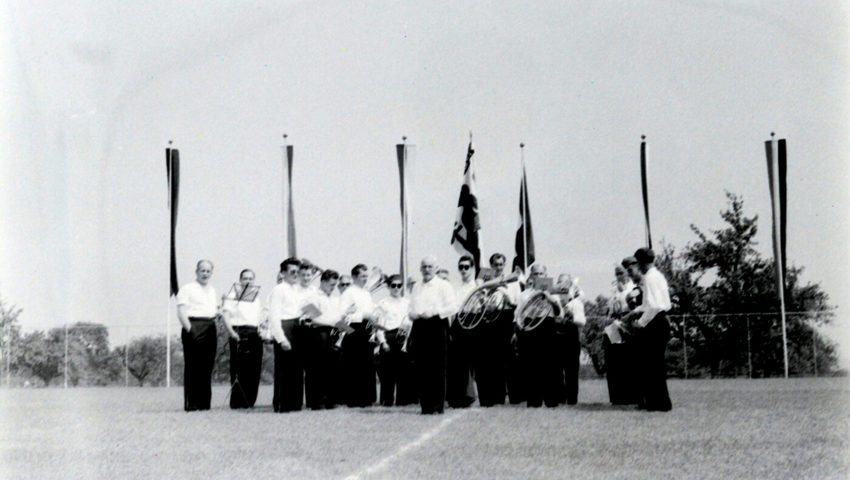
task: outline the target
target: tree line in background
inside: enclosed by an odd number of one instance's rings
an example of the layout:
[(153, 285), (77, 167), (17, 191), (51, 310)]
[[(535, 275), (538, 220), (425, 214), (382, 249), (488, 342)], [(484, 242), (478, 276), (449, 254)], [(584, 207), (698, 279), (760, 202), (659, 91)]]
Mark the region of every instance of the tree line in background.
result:
[[(727, 192), (728, 208), (720, 214), (726, 227), (706, 233), (691, 224), (698, 240), (677, 253), (671, 245), (663, 245), (655, 263), (668, 280), (674, 305), (669, 315), (671, 336), (667, 351), (668, 375), (680, 377), (767, 377), (783, 375), (782, 340), (773, 260), (764, 258), (755, 250), (758, 216), (744, 216), (742, 198)], [(82, 322), (45, 331), (22, 333), (18, 319), (22, 309), (5, 303), (0, 296), (0, 330), (3, 334), (1, 371), (4, 383), (9, 372), (13, 385), (47, 386), (65, 383), (66, 357), (68, 386), (117, 385), (166, 385), (166, 339), (164, 335), (135, 338), (128, 344), (110, 348), (107, 326)], [(839, 374), (835, 344), (817, 333), (816, 328), (833, 322), (833, 309), (828, 303), (828, 296), (817, 283), (800, 284), (801, 267), (787, 268), (786, 293), (787, 331), (790, 374), (799, 376)], [(586, 304), (587, 322), (581, 338), (593, 369), (582, 369), (585, 375), (605, 375), (605, 366), (602, 351), (602, 330), (610, 321), (608, 314), (609, 297), (601, 295)], [(218, 325), (218, 343), (213, 382), (229, 383), (229, 349), (224, 325)], [(183, 358), (178, 335), (171, 342), (171, 377), (175, 384), (182, 384)], [(262, 382), (271, 383), (273, 376), (273, 354), (271, 345), (266, 345), (263, 358)]]

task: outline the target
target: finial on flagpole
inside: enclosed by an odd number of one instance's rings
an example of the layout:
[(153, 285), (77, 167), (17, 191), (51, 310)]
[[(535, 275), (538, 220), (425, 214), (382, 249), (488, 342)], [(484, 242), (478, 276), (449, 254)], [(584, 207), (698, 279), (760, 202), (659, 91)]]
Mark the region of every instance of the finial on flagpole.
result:
[(173, 140), (169, 140), (168, 143), (169, 147), (173, 144)]
[(774, 132), (771, 132), (770, 135), (772, 138), (776, 135), (775, 134)]
[(282, 136), (283, 136), (285, 146), (287, 144), (287, 140), (288, 136), (285, 132)]
[(524, 148), (524, 142), (523, 144), (521, 141), (520, 146), (521, 149)]
[(641, 135), (641, 140), (644, 141), (646, 137), (645, 135)]
[(470, 129), (469, 133), (469, 137), (471, 143), (472, 141), (472, 132)]
[(404, 136), (402, 138), (403, 143), (405, 143), (407, 138), (408, 137)]

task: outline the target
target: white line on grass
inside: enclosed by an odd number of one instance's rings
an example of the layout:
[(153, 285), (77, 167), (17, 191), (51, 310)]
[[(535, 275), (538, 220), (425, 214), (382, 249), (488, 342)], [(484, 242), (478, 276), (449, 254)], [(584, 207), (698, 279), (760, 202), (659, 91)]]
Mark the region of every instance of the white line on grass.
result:
[(359, 480), (365, 476), (373, 474), (383, 469), (399, 457), (412, 450), (420, 446), (438, 434), (457, 418), (461, 415), (470, 410), (459, 410), (454, 415), (448, 416), (441, 421), (437, 426), (425, 432), (416, 439), (400, 447), (394, 452), (373, 465), (368, 466), (353, 474), (346, 477), (344, 480)]

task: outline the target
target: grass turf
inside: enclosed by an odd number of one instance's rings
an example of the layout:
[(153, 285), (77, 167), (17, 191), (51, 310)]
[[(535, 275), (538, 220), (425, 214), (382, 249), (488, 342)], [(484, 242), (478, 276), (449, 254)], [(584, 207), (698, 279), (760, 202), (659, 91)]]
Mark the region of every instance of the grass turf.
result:
[(850, 479), (850, 380), (846, 378), (668, 381), (675, 409), (668, 413), (648, 413), (608, 406), (605, 381), (582, 380), (579, 406), (529, 409), (523, 405), (448, 411), (442, 416), (421, 416), (416, 408), (370, 408), (276, 414), (271, 411), (271, 388), (261, 387), (258, 409), (232, 412), (226, 405), (227, 387), (215, 387), (211, 412), (182, 412), (182, 388), (124, 388), (16, 389), (0, 391), (0, 460), (0, 478), (196, 478), (200, 479), (465, 478), (571, 478), (590, 479), (681, 478)]

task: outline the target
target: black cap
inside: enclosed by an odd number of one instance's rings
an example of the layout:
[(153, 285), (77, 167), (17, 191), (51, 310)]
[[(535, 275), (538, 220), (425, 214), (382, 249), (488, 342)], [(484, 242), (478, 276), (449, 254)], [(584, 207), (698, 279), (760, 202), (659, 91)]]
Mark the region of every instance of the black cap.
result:
[(655, 254), (653, 250), (649, 248), (643, 247), (636, 250), (634, 254), (634, 258), (641, 264), (646, 265), (653, 263), (655, 259)]

